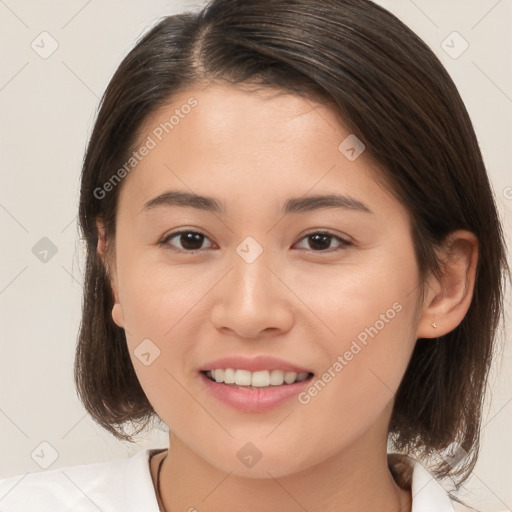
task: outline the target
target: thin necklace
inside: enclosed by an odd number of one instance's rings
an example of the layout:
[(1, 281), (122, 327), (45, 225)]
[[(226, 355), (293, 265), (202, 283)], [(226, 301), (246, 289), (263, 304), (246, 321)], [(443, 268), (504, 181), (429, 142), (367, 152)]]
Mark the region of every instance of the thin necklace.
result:
[(157, 472), (157, 496), (159, 503), (160, 512), (166, 512), (164, 507), (163, 506), (163, 502), (161, 497), (160, 488), (160, 474), (162, 465), (164, 461), (167, 458), (168, 452), (165, 457), (160, 461)]

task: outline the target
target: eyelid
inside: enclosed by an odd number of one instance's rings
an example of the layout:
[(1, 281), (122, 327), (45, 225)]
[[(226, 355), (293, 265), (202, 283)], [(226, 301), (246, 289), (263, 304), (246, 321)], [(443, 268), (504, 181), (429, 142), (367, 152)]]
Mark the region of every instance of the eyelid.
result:
[(348, 244), (353, 244), (355, 243), (353, 239), (347, 235), (334, 232), (328, 229), (324, 228), (318, 228), (310, 230), (300, 235), (299, 239), (297, 240), (301, 240), (305, 237), (315, 234), (321, 234), (331, 236), (334, 238), (337, 238)]

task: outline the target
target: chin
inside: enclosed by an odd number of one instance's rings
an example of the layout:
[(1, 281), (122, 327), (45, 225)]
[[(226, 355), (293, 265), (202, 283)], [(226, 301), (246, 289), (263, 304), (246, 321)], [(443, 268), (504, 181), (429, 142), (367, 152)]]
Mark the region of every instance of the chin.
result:
[(266, 447), (261, 446), (265, 443), (260, 442), (261, 449), (256, 448), (256, 443), (241, 443), (241, 448), (237, 447), (240, 443), (234, 448), (227, 448), (222, 454), (216, 453), (208, 457), (208, 462), (220, 470), (242, 478), (264, 479), (285, 477), (306, 470), (320, 462), (318, 454), (312, 454), (309, 458), (307, 453), (300, 453), (300, 459), (297, 458), (298, 452), (297, 448), (298, 443), (294, 443), (289, 446), (282, 444), (278, 447), (272, 446), (268, 443)]

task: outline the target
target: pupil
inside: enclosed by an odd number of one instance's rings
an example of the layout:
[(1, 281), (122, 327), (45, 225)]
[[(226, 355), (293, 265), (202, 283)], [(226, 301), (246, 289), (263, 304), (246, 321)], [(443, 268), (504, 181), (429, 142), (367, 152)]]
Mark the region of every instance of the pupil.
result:
[(181, 234), (180, 239), (182, 245), (185, 249), (192, 250), (196, 250), (201, 248), (204, 236), (198, 233), (193, 233), (189, 232), (191, 233)]
[[(318, 250), (328, 249), (330, 245), (330, 239), (331, 235), (323, 234), (315, 234), (309, 236), (311, 242), (312, 239), (313, 241), (314, 242), (310, 244), (313, 249), (320, 249)], [(328, 242), (326, 243), (321, 243), (323, 242)]]

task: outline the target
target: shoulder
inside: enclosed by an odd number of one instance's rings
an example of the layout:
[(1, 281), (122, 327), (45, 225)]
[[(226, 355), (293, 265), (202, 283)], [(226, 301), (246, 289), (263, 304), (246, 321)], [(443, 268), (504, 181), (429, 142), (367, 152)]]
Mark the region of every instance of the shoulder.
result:
[(388, 464), (393, 475), (399, 486), (405, 488), (410, 488), (413, 500), (413, 510), (435, 510), (438, 512), (478, 512), (478, 511), (459, 502), (445, 490), (440, 481), (437, 480), (422, 463), (415, 459), (401, 454), (392, 453), (388, 455)]
[(5, 512), (58, 512), (62, 511), (85, 512), (101, 510), (105, 512), (145, 510), (149, 512), (158, 512), (157, 504), (148, 463), (151, 450), (145, 449), (128, 458), (100, 463), (77, 465), (14, 476), (0, 480), (0, 511)]

